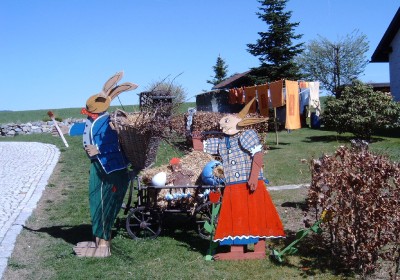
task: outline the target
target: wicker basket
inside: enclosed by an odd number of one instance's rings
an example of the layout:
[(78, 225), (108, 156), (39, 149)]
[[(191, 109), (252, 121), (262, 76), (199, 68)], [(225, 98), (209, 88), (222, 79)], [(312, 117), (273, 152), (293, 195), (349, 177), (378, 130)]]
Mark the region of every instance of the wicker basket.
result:
[(159, 136), (155, 136), (152, 131), (145, 131), (139, 127), (136, 127), (128, 121), (128, 117), (136, 114), (141, 117), (144, 117), (142, 112), (127, 113), (121, 110), (116, 110), (112, 116), (111, 120), (118, 134), (120, 142), (123, 152), (134, 168), (139, 169), (144, 169), (152, 165), (156, 160), (157, 150), (161, 140)]

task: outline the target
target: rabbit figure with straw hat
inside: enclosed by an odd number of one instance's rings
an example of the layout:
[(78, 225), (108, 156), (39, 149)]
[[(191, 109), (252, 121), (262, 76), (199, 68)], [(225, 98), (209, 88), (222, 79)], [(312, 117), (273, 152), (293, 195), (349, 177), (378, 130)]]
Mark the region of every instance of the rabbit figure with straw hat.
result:
[[(224, 138), (210, 138), (203, 141), (203, 148), (205, 152), (221, 156), (225, 179), (225, 188), (217, 226), (213, 240), (221, 245), (230, 245), (230, 252), (214, 254), (213, 259), (220, 260), (264, 259), (266, 255), (266, 248), (265, 239), (285, 236), (281, 221), (265, 185), (262, 171), (263, 161), (263, 155), (262, 146), (255, 130), (245, 128), (247, 126), (266, 121), (268, 119), (252, 118), (245, 117), (255, 99), (254, 98), (236, 115), (232, 114), (222, 117), (219, 123), (221, 129), (224, 134)], [(254, 244), (254, 251), (244, 250), (248, 244)]]
[[(114, 75), (105, 83), (101, 92), (90, 96), (81, 112), (87, 116), (86, 122), (76, 123), (67, 131), (68, 127), (63, 127), (62, 133), (67, 133), (71, 136), (79, 135), (83, 136), (83, 147), (87, 154), (91, 163), (90, 167), (89, 190), (89, 202), (92, 225), (92, 232), (94, 237), (94, 241), (88, 241), (80, 242), (74, 246), (74, 251), (77, 256), (84, 257), (106, 257), (111, 255), (111, 231), (113, 224), (120, 209), (129, 183), (129, 176), (127, 168), (128, 162), (121, 150), (119, 146), (117, 131), (113, 130), (110, 124), (110, 116), (107, 111), (112, 100), (122, 92), (133, 90), (137, 88), (137, 85), (128, 82), (117, 85), (123, 76), (123, 72), (119, 72)], [(53, 131), (53, 135), (57, 135), (58, 131)]]

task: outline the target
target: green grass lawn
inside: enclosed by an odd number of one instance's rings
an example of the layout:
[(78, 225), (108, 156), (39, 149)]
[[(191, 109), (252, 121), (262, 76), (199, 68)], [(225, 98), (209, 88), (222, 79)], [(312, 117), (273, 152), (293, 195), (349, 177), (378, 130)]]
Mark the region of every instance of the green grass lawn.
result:
[[(290, 133), (284, 131), (278, 132), (279, 144), (276, 146), (275, 136), (275, 132), (270, 132), (266, 139), (268, 150), (266, 155), (264, 156), (266, 176), (270, 181), (270, 185), (280, 185), (309, 183), (311, 179), (309, 164), (311, 159), (315, 159), (324, 154), (333, 154), (336, 149), (342, 145), (350, 145), (350, 140), (354, 138), (351, 134), (338, 135), (334, 132), (304, 128), (303, 129), (295, 130)], [(370, 149), (374, 152), (388, 156), (393, 161), (400, 162), (400, 138), (380, 137), (375, 137), (370, 145)]]
[[(166, 218), (165, 230), (158, 239), (147, 241), (134, 241), (127, 234), (123, 224), (125, 216), (120, 212), (120, 221), (116, 225), (112, 248), (113, 255), (106, 259), (77, 258), (72, 252), (72, 246), (78, 242), (91, 239), (91, 233), (87, 188), (89, 163), (81, 147), (81, 137), (66, 137), (71, 147), (65, 148), (59, 138), (54, 138), (49, 135), (31, 135), (0, 139), (6, 141), (32, 141), (52, 143), (60, 147), (61, 155), (58, 164), (36, 209), (19, 236), (5, 275), (5, 279), (177, 279), (289, 279), (312, 276), (316, 279), (340, 279), (325, 267), (313, 267), (305, 272), (300, 268), (304, 267), (302, 256), (292, 257), (289, 264), (278, 265), (268, 260), (229, 262), (208, 262), (204, 260), (207, 250), (208, 242), (200, 238), (194, 228), (188, 224), (187, 220), (179, 215)], [(287, 201), (303, 202), (304, 197), (297, 195), (295, 191), (280, 194), (275, 202), (281, 204)], [(276, 246), (282, 246), (279, 242)]]
[[(132, 240), (126, 232), (124, 225), (125, 217), (122, 210), (116, 223), (112, 248), (112, 256), (105, 259), (78, 258), (72, 254), (72, 246), (80, 241), (91, 240), (91, 231), (87, 192), (89, 163), (81, 145), (81, 137), (66, 137), (70, 147), (65, 149), (60, 138), (53, 137), (48, 134), (0, 138), (0, 141), (31, 141), (55, 144), (61, 150), (61, 156), (39, 203), (17, 240), (14, 252), (10, 260), (3, 279), (304, 279), (349, 279), (354, 277), (342, 273), (330, 264), (325, 255), (310, 244), (305, 243), (297, 255), (289, 257), (286, 263), (279, 265), (268, 259), (264, 260), (228, 262), (208, 262), (204, 260), (208, 246), (208, 242), (200, 238), (186, 218), (180, 215), (165, 217), (163, 233), (156, 240), (140, 241)], [(339, 145), (348, 145), (351, 135), (337, 136), (335, 132), (309, 129), (300, 129), (289, 133), (285, 131), (279, 132), (279, 146), (275, 142), (274, 132), (269, 133), (266, 139), (266, 143), (269, 149), (264, 158), (266, 175), (273, 186), (310, 183), (309, 161), (313, 158), (317, 158), (324, 153), (333, 153)], [(272, 242), (268, 245), (279, 249), (292, 240), (296, 231), (302, 227), (302, 212), (298, 205), (304, 204), (306, 192), (300, 190), (270, 191), (270, 193), (281, 216), (288, 238), (277, 242)], [(400, 161), (400, 138), (380, 137), (375, 137), (370, 150), (389, 155), (393, 161)], [(172, 150), (166, 145), (161, 148), (157, 159), (159, 165), (168, 162), (171, 156), (178, 156), (176, 150)]]

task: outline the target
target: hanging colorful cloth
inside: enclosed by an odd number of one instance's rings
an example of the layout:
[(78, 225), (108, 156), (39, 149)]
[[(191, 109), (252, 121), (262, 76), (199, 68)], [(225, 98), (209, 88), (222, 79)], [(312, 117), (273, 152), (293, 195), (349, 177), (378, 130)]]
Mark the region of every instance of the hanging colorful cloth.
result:
[(309, 88), (309, 83), (305, 81), (300, 81), (299, 83), (299, 87), (302, 89)]
[(308, 111), (308, 107), (310, 106), (310, 89), (308, 88), (300, 88), (300, 114), (304, 114), (303, 113), (305, 110)]
[[(245, 87), (245, 104), (249, 103), (252, 99), (256, 97), (256, 91), (257, 87), (255, 86), (251, 86), (253, 87)], [(250, 108), (248, 112), (251, 113), (255, 113), (257, 109), (257, 105), (254, 101)]]
[(292, 130), (293, 129), (297, 129), (301, 128), (300, 116), (299, 107), (300, 107), (299, 100), (299, 86), (297, 81), (293, 81), (285, 80), (286, 96), (286, 121), (285, 128), (288, 129)]
[(299, 82), (300, 93), (299, 91), (300, 105), (300, 114), (304, 116), (305, 117), (307, 117), (308, 111), (309, 111), (310, 89), (308, 86), (308, 82), (302, 81)]
[(229, 104), (236, 104), (237, 102), (237, 92), (236, 88), (232, 89), (229, 89), (229, 91), (228, 100)]
[(268, 84), (264, 84), (257, 87), (257, 91), (259, 104), (259, 110), (261, 115), (264, 116), (268, 117), (269, 115), (269, 109), (268, 90)]
[(239, 88), (235, 89), (237, 90), (237, 102), (235, 103), (240, 104), (244, 104), (244, 92), (243, 88)]
[(285, 104), (283, 92), (283, 80), (279, 80), (279, 81), (272, 82), (269, 84), (271, 99), (272, 107), (274, 108), (283, 106)]
[[(321, 111), (319, 95), (319, 82), (309, 82), (310, 93), (309, 104), (310, 109), (311, 107), (316, 109), (316, 115), (319, 116)], [(309, 111), (310, 113), (310, 110)]]

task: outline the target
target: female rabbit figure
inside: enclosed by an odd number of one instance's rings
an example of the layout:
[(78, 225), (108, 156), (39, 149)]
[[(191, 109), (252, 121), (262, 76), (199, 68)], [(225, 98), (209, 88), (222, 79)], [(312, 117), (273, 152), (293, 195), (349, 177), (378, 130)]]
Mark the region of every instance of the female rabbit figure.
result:
[[(256, 132), (245, 127), (267, 119), (260, 119), (246, 118), (247, 113), (254, 100), (253, 98), (238, 115), (226, 115), (219, 121), (220, 127), (225, 135), (224, 139), (216, 138), (210, 138), (204, 141), (204, 152), (221, 155), (225, 178), (225, 187), (217, 227), (213, 241), (219, 241), (220, 245), (230, 245), (230, 252), (215, 254), (214, 260), (262, 259), (266, 257), (265, 238), (281, 237), (285, 235), (281, 221), (264, 183), (262, 171), (263, 159), (262, 146)], [(255, 244), (253, 252), (246, 252), (245, 248), (246, 244)]]
[(82, 109), (82, 113), (88, 116), (85, 123), (75, 123), (69, 130), (70, 136), (83, 135), (83, 146), (91, 162), (90, 168), (89, 189), (89, 200), (92, 225), (92, 231), (95, 241), (89, 241), (81, 242), (74, 246), (74, 251), (77, 256), (86, 257), (106, 257), (111, 255), (111, 231), (113, 224), (120, 209), (129, 183), (129, 177), (127, 169), (128, 162), (121, 150), (119, 145), (117, 132), (113, 130), (110, 124), (110, 115), (106, 112), (109, 107), (112, 100), (122, 92), (136, 89), (137, 85), (130, 83), (117, 84), (123, 76), (123, 72), (119, 72), (113, 76), (105, 83), (101, 92), (90, 97), (86, 103), (86, 107)]

